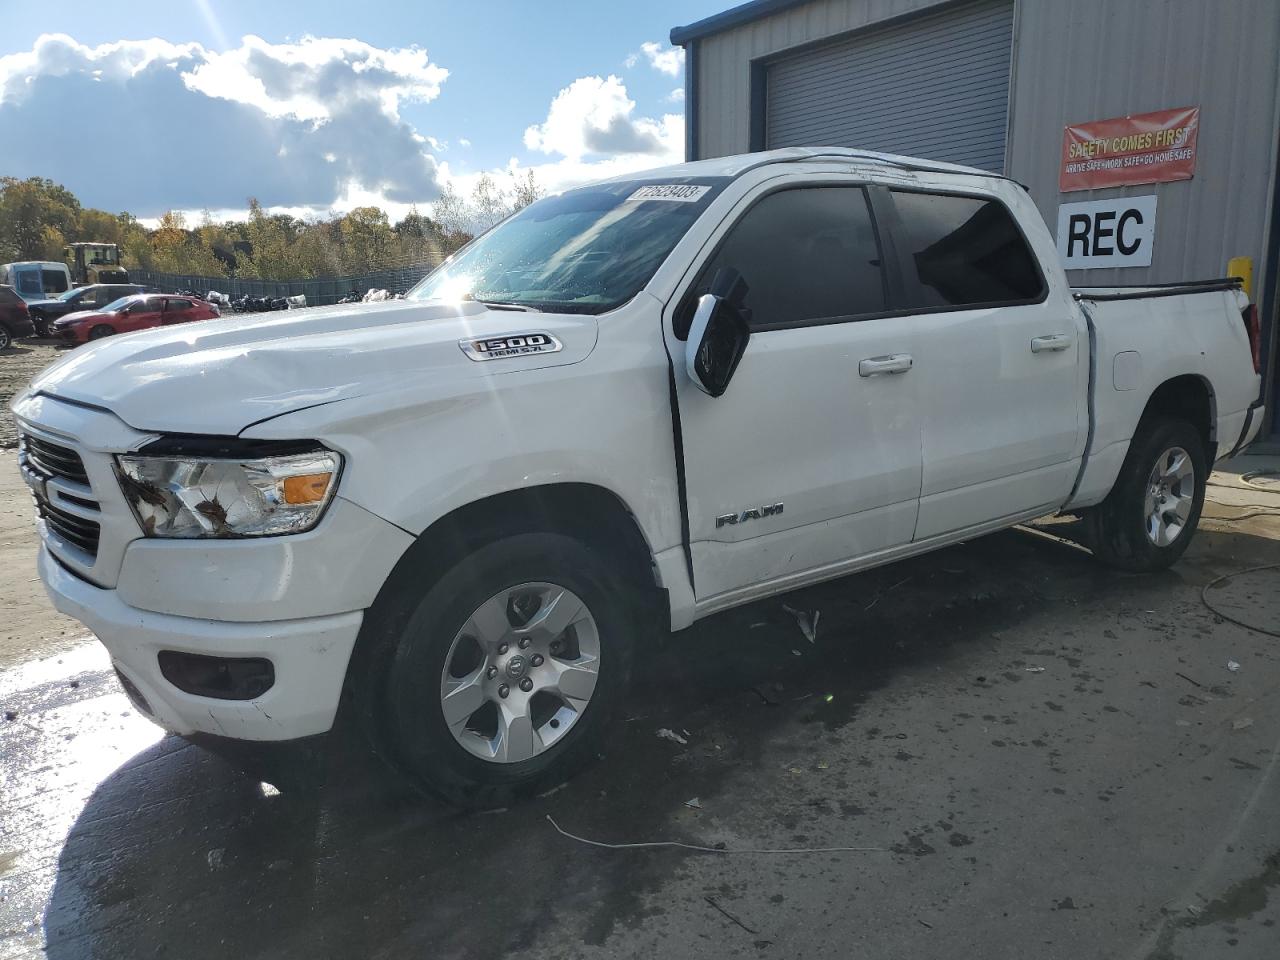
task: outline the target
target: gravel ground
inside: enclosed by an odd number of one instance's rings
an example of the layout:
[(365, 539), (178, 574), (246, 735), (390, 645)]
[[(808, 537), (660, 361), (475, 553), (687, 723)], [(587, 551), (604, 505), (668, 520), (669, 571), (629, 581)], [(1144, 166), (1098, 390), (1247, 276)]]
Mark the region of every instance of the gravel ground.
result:
[(14, 422), (8, 410), (12, 397), (42, 369), (64, 354), (65, 348), (58, 344), (45, 340), (25, 340), (16, 343), (8, 349), (0, 352), (0, 407), (3, 411), (0, 421), (0, 449), (16, 447), (17, 440)]

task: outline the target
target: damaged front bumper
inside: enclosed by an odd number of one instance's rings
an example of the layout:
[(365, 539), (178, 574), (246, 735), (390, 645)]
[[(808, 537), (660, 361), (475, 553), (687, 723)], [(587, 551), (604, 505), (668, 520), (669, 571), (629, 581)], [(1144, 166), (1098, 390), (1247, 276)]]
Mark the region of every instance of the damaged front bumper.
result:
[[(260, 622), (234, 622), (180, 616), (142, 610), (124, 603), (116, 590), (100, 588), (66, 570), (42, 544), (38, 560), (39, 573), (56, 608), (88, 626), (108, 650), (136, 706), (164, 729), (183, 735), (202, 733), (250, 741), (290, 740), (327, 732), (333, 725), (348, 664), (364, 614), (357, 611), (307, 618)], [(161, 651), (232, 661), (269, 661), (272, 667), (270, 686), (246, 700), (196, 695), (182, 690), (161, 670)]]

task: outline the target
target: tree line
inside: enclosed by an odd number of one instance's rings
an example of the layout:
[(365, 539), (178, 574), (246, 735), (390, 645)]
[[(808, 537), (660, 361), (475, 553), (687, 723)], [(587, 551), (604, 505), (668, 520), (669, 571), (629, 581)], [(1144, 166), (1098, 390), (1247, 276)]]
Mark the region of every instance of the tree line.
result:
[(399, 265), (442, 260), (486, 228), (537, 199), (543, 193), (530, 170), (522, 179), (514, 175), (505, 187), (489, 174), (481, 175), (470, 194), (463, 197), (449, 184), (432, 204), (429, 217), (415, 209), (393, 224), (378, 206), (357, 207), (346, 214), (309, 218), (267, 213), (256, 198), (249, 198), (247, 219), (215, 222), (207, 211), (194, 225), (180, 212), (167, 210), (154, 227), (144, 226), (134, 215), (85, 207), (67, 187), (44, 178), (0, 177), (0, 263), (23, 260), (63, 260), (67, 243), (86, 241), (118, 244), (125, 268), (216, 277), (281, 280), (350, 276)]

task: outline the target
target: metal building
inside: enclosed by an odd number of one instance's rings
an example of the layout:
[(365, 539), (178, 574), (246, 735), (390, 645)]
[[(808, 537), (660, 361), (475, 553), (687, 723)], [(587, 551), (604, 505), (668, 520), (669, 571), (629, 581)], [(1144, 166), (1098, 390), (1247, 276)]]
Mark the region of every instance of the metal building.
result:
[[(686, 50), (686, 144), (690, 160), (793, 145), (858, 147), (957, 162), (1002, 172), (1027, 186), (1064, 252), (1072, 284), (1153, 283), (1227, 275), (1229, 259), (1234, 273), (1252, 269), (1251, 293), (1261, 306), (1268, 350), (1268, 411), (1274, 428), (1275, 341), (1280, 240), (1280, 0), (755, 0), (671, 32), (671, 42)], [(1115, 186), (1095, 185), (1109, 174), (1071, 174), (1066, 129), (1123, 129), (1160, 110), (1182, 117), (1181, 108), (1195, 109), (1190, 161), (1168, 161), (1168, 179)], [(1120, 256), (1115, 249), (1116, 214), (1153, 228), (1138, 256)], [(1067, 236), (1097, 211), (1094, 239)], [(1140, 179), (1154, 174), (1119, 171), (1113, 176)], [(1124, 251), (1140, 246), (1132, 233)]]

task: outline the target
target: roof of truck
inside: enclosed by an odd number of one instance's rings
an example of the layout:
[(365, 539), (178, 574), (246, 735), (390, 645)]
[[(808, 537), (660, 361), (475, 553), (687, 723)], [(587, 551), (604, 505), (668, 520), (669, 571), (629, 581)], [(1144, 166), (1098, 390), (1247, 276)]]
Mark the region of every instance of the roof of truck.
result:
[(736, 177), (764, 165), (812, 161), (843, 161), (864, 165), (881, 165), (900, 169), (1005, 179), (1002, 175), (977, 168), (914, 157), (841, 147), (791, 147), (767, 151), (721, 157), (682, 163), (631, 174), (623, 174), (610, 179), (616, 183), (641, 178), (703, 176), (719, 176)]

